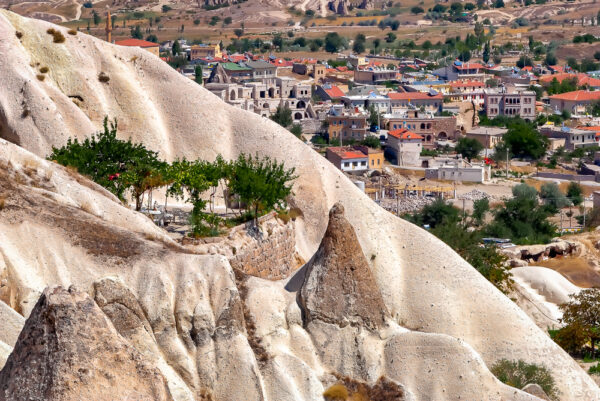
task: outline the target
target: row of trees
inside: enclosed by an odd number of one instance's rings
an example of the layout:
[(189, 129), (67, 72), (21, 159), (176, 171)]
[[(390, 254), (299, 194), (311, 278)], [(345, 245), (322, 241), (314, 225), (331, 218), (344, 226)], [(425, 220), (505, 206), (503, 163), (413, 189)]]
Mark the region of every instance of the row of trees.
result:
[(141, 144), (135, 144), (130, 139), (126, 141), (117, 138), (117, 121), (110, 122), (105, 117), (102, 131), (81, 142), (76, 139), (69, 139), (66, 145), (60, 148), (54, 147), (48, 159), (53, 160), (63, 165), (76, 168), (79, 173), (87, 176), (110, 191), (124, 202), (127, 193), (131, 194), (136, 210), (141, 210), (145, 193), (161, 187), (167, 187), (167, 193), (178, 198), (183, 198), (193, 206), (190, 222), (194, 235), (216, 235), (222, 219), (214, 213), (215, 196), (219, 187), (229, 196), (237, 199), (240, 203), (242, 220), (253, 219), (255, 226), (259, 216), (271, 210), (285, 208), (287, 198), (291, 193), (292, 184), (295, 178), (293, 169), (286, 169), (284, 165), (273, 159), (241, 154), (235, 161), (226, 161), (219, 155), (214, 162), (202, 161), (177, 160), (170, 164), (160, 159), (157, 153), (147, 149)]

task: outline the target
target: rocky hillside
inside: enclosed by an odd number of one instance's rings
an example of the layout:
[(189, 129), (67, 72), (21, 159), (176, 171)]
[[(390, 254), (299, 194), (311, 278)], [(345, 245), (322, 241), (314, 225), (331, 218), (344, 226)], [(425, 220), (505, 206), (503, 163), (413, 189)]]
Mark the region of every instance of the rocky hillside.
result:
[[(378, 208), (332, 165), (273, 122), (229, 106), (145, 51), (119, 47), (45, 23), (0, 12), (0, 55), (0, 82), (0, 189), (0, 316), (9, 315), (12, 329), (0, 328), (0, 362), (15, 347), (1, 376), (3, 383), (21, 380), (9, 361), (19, 355), (23, 346), (17, 335), (25, 319), (44, 321), (35, 307), (47, 286), (76, 287), (90, 296), (122, 338), (142, 356), (149, 369), (156, 367), (165, 379), (174, 400), (321, 400), (323, 391), (339, 382), (367, 393), (374, 400), (387, 390), (397, 399), (434, 400), (450, 399), (535, 400), (532, 396), (499, 383), (488, 369), (502, 357), (545, 365), (552, 373), (565, 400), (600, 399), (600, 389), (528, 316), (455, 253), (430, 234)], [(70, 137), (83, 137), (97, 131), (105, 115), (118, 118), (121, 136), (143, 142), (169, 160), (180, 157), (213, 159), (218, 153), (229, 159), (244, 151), (281, 159), (298, 174), (291, 203), (301, 212), (295, 223), (296, 252), (308, 263), (299, 272), (279, 281), (264, 280), (233, 269), (226, 258), (219, 255), (200, 255), (174, 244), (146, 218), (122, 206), (109, 193), (70, 171), (43, 159), (54, 145), (61, 145)], [(64, 33), (65, 43), (54, 43), (49, 27)], [(315, 298), (315, 294), (329, 294), (329, 298)], [(91, 380), (77, 385), (95, 385)], [(98, 80), (102, 72), (109, 80)]]

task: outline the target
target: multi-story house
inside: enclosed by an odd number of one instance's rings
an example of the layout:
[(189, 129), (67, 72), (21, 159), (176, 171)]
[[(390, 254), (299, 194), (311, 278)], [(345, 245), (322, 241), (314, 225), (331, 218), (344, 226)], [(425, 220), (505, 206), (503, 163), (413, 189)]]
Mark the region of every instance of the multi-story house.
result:
[(195, 45), (191, 46), (190, 51), (190, 60), (194, 60), (206, 58), (218, 59), (222, 58), (222, 52), (219, 44), (212, 45), (206, 44)]
[(503, 88), (498, 89), (489, 89), (485, 90), (485, 111), (488, 118), (493, 118), (502, 115), (512, 117), (518, 116), (526, 120), (534, 120), (536, 116), (536, 94), (532, 91), (508, 91)]
[(458, 138), (461, 132), (457, 130), (456, 116), (434, 116), (430, 114), (413, 110), (405, 113), (386, 115), (383, 118), (383, 125), (390, 131), (404, 129), (411, 131), (422, 136), (423, 146), (429, 149), (436, 148), (436, 141), (444, 141)]
[(388, 81), (393, 81), (397, 80), (398, 74), (397, 70), (380, 69), (372, 68), (362, 69), (356, 68), (354, 71), (354, 82), (364, 84), (375, 84), (382, 83)]
[(412, 108), (422, 108), (427, 111), (437, 112), (442, 110), (444, 98), (442, 94), (434, 91), (425, 93), (423, 92), (392, 92), (387, 94), (387, 96), (390, 100), (390, 108), (392, 114), (398, 114)]
[(423, 137), (420, 135), (403, 128), (402, 129), (390, 130), (388, 134), (386, 149), (390, 156), (396, 160), (396, 164), (400, 166), (416, 166), (420, 165), (420, 156), (422, 149)]
[(550, 139), (564, 139), (565, 141), (564, 148), (570, 150), (582, 147), (598, 146), (598, 143), (595, 138), (595, 132), (588, 130), (565, 127), (558, 127), (550, 125), (545, 125), (540, 128), (540, 133)]
[(328, 147), (326, 151), (326, 158), (339, 169), (348, 173), (360, 173), (369, 170), (369, 159), (368, 155), (359, 150), (349, 147)]
[(556, 95), (550, 96), (550, 105), (553, 110), (559, 112), (566, 110), (571, 113), (577, 114), (581, 113), (581, 114), (585, 113), (586, 109), (595, 102), (600, 101), (600, 91), (595, 91), (579, 90), (577, 91), (569, 92)]
[(347, 109), (337, 108), (333, 107), (330, 112), (327, 118), (329, 139), (340, 139), (341, 142), (351, 139), (358, 141), (365, 139), (368, 130), (367, 113), (359, 111), (358, 109)]

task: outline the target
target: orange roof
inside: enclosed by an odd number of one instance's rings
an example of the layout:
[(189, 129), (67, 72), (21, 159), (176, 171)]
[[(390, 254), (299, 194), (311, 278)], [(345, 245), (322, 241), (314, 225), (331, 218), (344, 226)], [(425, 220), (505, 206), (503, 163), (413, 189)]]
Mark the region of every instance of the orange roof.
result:
[(532, 71), (533, 69), (533, 67), (531, 66), (525, 66), (520, 70), (527, 71)]
[(352, 149), (353, 148), (339, 147), (332, 147), (328, 148), (328, 150), (336, 154), (342, 158), (343, 159), (347, 159), (364, 158), (368, 157), (368, 156), (360, 151)]
[(556, 95), (550, 96), (550, 99), (564, 100), (569, 101), (589, 101), (600, 100), (600, 91), (593, 91), (579, 90), (577, 91), (568, 92)]
[(332, 98), (337, 98), (342, 97), (345, 95), (344, 93), (339, 87), (335, 86), (332, 85), (330, 89), (325, 89), (323, 88), (328, 95)]
[(443, 100), (443, 95), (439, 93), (436, 95), (430, 95), (429, 93), (419, 92), (405, 92), (401, 93), (397, 92), (391, 92), (386, 96), (393, 100), (419, 100), (432, 99), (436, 99)]
[(403, 128), (401, 129), (393, 130), (388, 132), (388, 135), (390, 135), (398, 139), (419, 139), (420, 141), (424, 137), (420, 135), (407, 130), (407, 129)]
[(587, 85), (595, 87), (600, 87), (600, 79), (598, 79), (591, 77), (586, 74), (580, 73), (576, 74), (572, 73), (557, 73), (559, 74), (547, 75), (540, 77), (539, 81), (543, 83), (551, 82), (555, 77), (559, 83), (566, 79), (570, 79), (577, 78), (577, 85), (582, 86)]
[(455, 65), (456, 68), (460, 70), (467, 69), (481, 69), (485, 68), (484, 66), (478, 63), (465, 63), (461, 65)]
[(139, 47), (144, 48), (153, 47), (157, 47), (160, 45), (159, 44), (143, 40), (137, 39), (126, 39), (124, 40), (116, 41), (115, 44), (117, 45), (124, 46)]
[(484, 83), (480, 81), (455, 81), (451, 83), (451, 87), (483, 87)]
[(600, 132), (600, 126), (577, 126), (579, 127), (575, 127), (578, 129), (591, 131), (595, 131)]

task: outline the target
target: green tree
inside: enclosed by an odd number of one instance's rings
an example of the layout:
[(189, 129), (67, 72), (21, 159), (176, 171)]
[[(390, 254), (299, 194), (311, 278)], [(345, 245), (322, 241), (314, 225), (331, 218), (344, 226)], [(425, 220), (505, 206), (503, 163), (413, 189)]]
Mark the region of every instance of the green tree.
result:
[(60, 148), (53, 147), (48, 159), (55, 161), (62, 165), (75, 167), (79, 173), (88, 176), (95, 182), (106, 188), (122, 200), (124, 200), (124, 194), (131, 181), (124, 181), (119, 177), (131, 169), (158, 168), (162, 165), (158, 158), (158, 154), (145, 148), (142, 144), (133, 144), (131, 140), (125, 141), (117, 138), (117, 121), (115, 120), (109, 124), (108, 117), (104, 117), (103, 131), (93, 135), (81, 142), (77, 139), (69, 138), (66, 145)]
[(544, 183), (540, 189), (540, 198), (551, 208), (554, 213), (558, 212), (558, 210), (562, 208), (570, 205), (571, 203), (567, 198), (560, 190), (557, 184), (553, 183)]
[(545, 154), (548, 144), (548, 140), (543, 136), (531, 125), (522, 120), (518, 120), (510, 125), (507, 132), (503, 137), (503, 141), (513, 155), (517, 157), (539, 159)]
[(140, 25), (136, 25), (131, 27), (130, 28), (130, 34), (132, 38), (137, 39), (143, 39), (143, 33), (142, 33)]
[(158, 43), (158, 38), (155, 34), (151, 34), (146, 37), (146, 39), (147, 41), (155, 43)]
[(376, 149), (381, 147), (381, 145), (380, 140), (375, 136), (371, 136), (371, 135), (366, 137), (362, 142), (361, 140), (361, 145)]
[(418, 14), (422, 14), (424, 11), (422, 7), (418, 6), (414, 6), (410, 9), (411, 13), (412, 13), (416, 15)]
[(98, 26), (101, 21), (101, 18), (99, 14), (94, 10), (92, 12), (93, 21), (95, 26)]
[(148, 160), (139, 160), (129, 166), (124, 173), (120, 175), (119, 179), (124, 187), (130, 189), (133, 200), (135, 200), (135, 210), (140, 211), (142, 206), (143, 198), (145, 193), (154, 189), (162, 187), (169, 183), (166, 173), (167, 163), (151, 159)]
[(459, 139), (457, 144), (455, 148), (456, 152), (460, 154), (465, 158), (467, 158), (470, 162), (474, 158), (478, 157), (479, 153), (483, 150), (483, 146), (480, 142), (475, 139), (465, 137)]
[(366, 39), (364, 34), (357, 34), (353, 43), (353, 47), (352, 48), (353, 52), (357, 53), (358, 54), (364, 53), (366, 48), (365, 45)]
[(235, 30), (234, 28), (234, 34), (238, 39), (242, 37), (240, 36), (243, 36), (244, 32), (244, 30), (240, 28), (236, 28)]
[(477, 226), (483, 225), (486, 213), (490, 210), (490, 207), (488, 198), (484, 198), (473, 201), (473, 208), (472, 217)]
[[(586, 289), (570, 296), (570, 301), (559, 306), (563, 314), (561, 322), (565, 324), (565, 328), (570, 328), (572, 332), (573, 337), (585, 338), (586, 342), (590, 340), (592, 352), (592, 358), (595, 358), (595, 344), (600, 338), (600, 290), (596, 289)], [(568, 342), (574, 339), (563, 338)]]
[(489, 42), (486, 42), (484, 46), (484, 48), (482, 58), (485, 64), (486, 62), (486, 65), (489, 61), (490, 57), (490, 46)]
[(285, 128), (289, 127), (293, 122), (291, 109), (289, 107), (280, 105), (277, 108), (275, 113), (271, 116), (271, 119), (280, 125)]
[(341, 36), (336, 32), (330, 32), (326, 35), (325, 40), (325, 50), (330, 53), (333, 53), (338, 51), (342, 46), (343, 42)]
[(385, 41), (388, 43), (394, 43), (394, 42), (397, 38), (396, 34), (392, 32), (388, 32), (388, 33), (385, 37)]
[(196, 82), (201, 85), (203, 84), (203, 70), (201, 65), (196, 65), (194, 70), (195, 74), (195, 82)]
[(231, 193), (238, 195), (240, 199), (248, 208), (253, 214), (254, 222), (254, 226), (258, 228), (258, 218), (260, 212), (267, 212), (274, 209), (283, 208), (287, 205), (286, 200), (291, 193), (293, 181), (295, 180), (294, 169), (286, 169), (283, 163), (280, 163), (267, 157), (261, 159), (257, 156), (248, 156), (242, 153), (232, 165), (231, 177), (228, 184)]
[(568, 186), (567, 191), (567, 196), (575, 206), (576, 206), (580, 205), (583, 201), (584, 200), (583, 195), (583, 189), (579, 183), (572, 181), (571, 181)]
[(181, 46), (178, 40), (175, 40), (172, 46), (172, 53), (175, 57), (176, 56), (182, 52)]
[(302, 127), (300, 124), (294, 123), (289, 130), (289, 131), (297, 137), (298, 137), (299, 139), (302, 134)]

